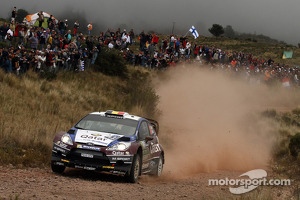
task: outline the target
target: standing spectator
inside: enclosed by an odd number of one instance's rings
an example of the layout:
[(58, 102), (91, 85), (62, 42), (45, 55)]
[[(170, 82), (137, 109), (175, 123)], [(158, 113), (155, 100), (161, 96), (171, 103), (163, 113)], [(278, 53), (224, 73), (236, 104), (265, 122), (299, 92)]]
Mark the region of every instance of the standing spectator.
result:
[(71, 30), (67, 30), (69, 31), (64, 35), (66, 42), (66, 44), (69, 44), (70, 43), (72, 39)]
[(125, 28), (121, 34), (121, 38), (124, 38), (127, 34), (126, 30)]
[(92, 23), (89, 23), (87, 26), (88, 31), (88, 35), (91, 35), (91, 32), (93, 28)]
[(12, 11), (11, 17), (11, 21), (15, 21), (17, 15), (17, 11), (15, 6)]
[(140, 45), (140, 50), (143, 50), (145, 46), (147, 39), (145, 34), (143, 30), (139, 35)]
[(64, 32), (65, 34), (68, 29), (68, 19), (65, 19), (64, 24)]
[(97, 47), (95, 45), (92, 52), (92, 59), (91, 64), (95, 64), (95, 62), (98, 56), (99, 51)]
[(46, 31), (44, 30), (40, 36), (40, 38), (39, 45), (40, 43), (39, 48), (40, 50), (44, 50), (46, 44), (46, 40), (48, 36), (47, 35)]
[(51, 31), (54, 27), (55, 25), (55, 20), (52, 14), (51, 14), (47, 21), (48, 25), (48, 27)]
[(5, 40), (6, 34), (9, 28), (7, 24), (7, 23), (4, 22), (0, 28), (0, 42)]
[(156, 33), (153, 33), (152, 36), (152, 41), (154, 45), (157, 45), (159, 41), (159, 38)]
[(33, 34), (34, 31), (33, 28), (28, 28), (28, 29), (25, 35), (25, 41), (24, 39), (25, 45), (26, 48), (29, 41), (29, 38), (31, 38)]
[(36, 50), (37, 50), (38, 44), (39, 44), (38, 37), (36, 32), (35, 31), (29, 39), (31, 49)]
[(79, 27), (79, 23), (77, 19), (74, 23), (73, 30), (73, 35), (76, 36), (77, 34), (78, 29)]
[(38, 14), (39, 27), (42, 27), (43, 21), (44, 23), (44, 18), (43, 11), (40, 11)]
[(8, 46), (11, 46), (12, 41), (13, 37), (13, 31), (9, 28), (6, 34), (5, 39), (7, 42)]
[(10, 24), (9, 28), (12, 32), (13, 33), (12, 36), (14, 36), (16, 27), (15, 22), (16, 21), (12, 21)]
[(134, 33), (133, 29), (131, 29), (129, 33), (130, 39), (130, 44), (131, 46), (134, 41), (135, 34)]
[(24, 44), (25, 33), (25, 29), (23, 26), (19, 31), (18, 35), (19, 39), (19, 44), (22, 45)]
[(65, 25), (64, 21), (60, 20), (58, 24), (58, 28), (60, 32), (60, 34), (64, 35)]

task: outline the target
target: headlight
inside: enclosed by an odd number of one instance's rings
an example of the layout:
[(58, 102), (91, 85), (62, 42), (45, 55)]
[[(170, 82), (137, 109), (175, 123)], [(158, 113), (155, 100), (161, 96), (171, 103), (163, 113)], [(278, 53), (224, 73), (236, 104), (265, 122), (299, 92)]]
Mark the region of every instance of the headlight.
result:
[(126, 150), (130, 147), (131, 143), (127, 143), (122, 142), (115, 144), (107, 148), (107, 150), (117, 150), (122, 151)]
[(65, 133), (61, 138), (61, 141), (66, 144), (71, 145), (73, 145), (73, 142), (69, 134)]

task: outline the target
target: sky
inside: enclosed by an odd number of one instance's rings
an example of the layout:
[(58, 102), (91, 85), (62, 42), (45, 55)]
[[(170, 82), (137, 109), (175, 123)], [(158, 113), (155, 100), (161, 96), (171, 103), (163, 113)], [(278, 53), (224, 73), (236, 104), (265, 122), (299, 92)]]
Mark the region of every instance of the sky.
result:
[(11, 15), (11, 10), (15, 6), (19, 9), (24, 9), (31, 13), (37, 12), (41, 10), (57, 16), (77, 13), (79, 15), (84, 15), (87, 21), (92, 22), (97, 30), (105, 31), (109, 28), (114, 29), (119, 28), (133, 29), (137, 35), (141, 30), (150, 31), (155, 31), (159, 33), (173, 33), (177, 35), (191, 34), (187, 31), (194, 25), (200, 35), (208, 36), (212, 36), (208, 30), (213, 24), (221, 24), (224, 28), (228, 25), (232, 26), (233, 30), (240, 33), (262, 34), (286, 43), (296, 45), (300, 42), (300, 11), (300, 0), (253, 0), (249, 1), (243, 0), (178, 0), (150, 0), (150, 1), (136, 0), (68, 0), (1, 0), (0, 17), (5, 18)]

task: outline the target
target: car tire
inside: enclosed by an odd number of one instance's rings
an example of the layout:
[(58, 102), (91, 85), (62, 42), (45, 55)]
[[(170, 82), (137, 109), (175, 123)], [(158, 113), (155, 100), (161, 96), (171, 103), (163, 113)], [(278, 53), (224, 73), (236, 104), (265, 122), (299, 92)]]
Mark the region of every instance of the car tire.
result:
[(133, 159), (132, 165), (130, 171), (130, 172), (127, 176), (127, 178), (128, 182), (132, 183), (136, 183), (138, 180), (139, 174), (140, 176), (141, 166), (141, 159), (139, 154), (136, 154)]
[(66, 167), (65, 166), (57, 165), (55, 165), (52, 161), (51, 164), (51, 168), (54, 173), (57, 173), (62, 174), (64, 171)]
[(155, 168), (151, 174), (152, 176), (159, 177), (162, 175), (163, 167), (163, 157), (161, 154), (159, 158), (157, 161), (156, 167)]

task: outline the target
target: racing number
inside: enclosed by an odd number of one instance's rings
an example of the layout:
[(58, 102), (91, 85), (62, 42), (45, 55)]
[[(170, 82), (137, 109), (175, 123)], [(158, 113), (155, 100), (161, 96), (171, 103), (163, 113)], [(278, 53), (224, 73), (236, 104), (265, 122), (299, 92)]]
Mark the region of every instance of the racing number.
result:
[(153, 154), (161, 151), (159, 144), (154, 144), (152, 145), (151, 145), (150, 149), (150, 153)]

